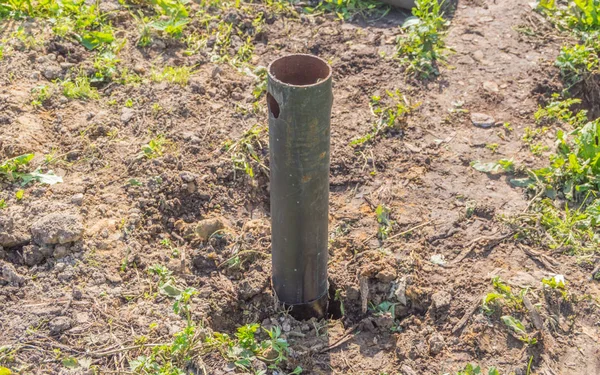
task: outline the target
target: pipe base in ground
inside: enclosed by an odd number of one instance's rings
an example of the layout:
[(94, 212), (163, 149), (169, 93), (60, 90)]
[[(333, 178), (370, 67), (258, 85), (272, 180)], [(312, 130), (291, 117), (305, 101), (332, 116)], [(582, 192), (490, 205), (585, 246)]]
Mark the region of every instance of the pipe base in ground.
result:
[(289, 312), (289, 314), (297, 320), (306, 320), (310, 319), (314, 317), (318, 319), (324, 318), (327, 316), (328, 306), (328, 293), (325, 293), (323, 296), (314, 301), (307, 303), (301, 304), (289, 305), (283, 304), (284, 309)]

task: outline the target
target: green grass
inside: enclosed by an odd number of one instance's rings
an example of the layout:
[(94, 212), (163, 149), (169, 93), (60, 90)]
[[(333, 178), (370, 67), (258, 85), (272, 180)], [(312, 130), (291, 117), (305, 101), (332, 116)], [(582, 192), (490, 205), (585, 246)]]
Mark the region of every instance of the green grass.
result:
[(408, 73), (423, 79), (427, 79), (440, 75), (439, 65), (445, 63), (448, 51), (445, 42), (446, 32), (449, 22), (444, 19), (441, 4), (438, 0), (416, 0), (416, 5), (412, 11), (413, 17), (406, 20), (403, 26), (404, 34), (398, 37), (397, 42), (397, 50), (396, 54), (401, 64), (405, 66)]
[(152, 71), (151, 76), (152, 81), (157, 82), (161, 82), (165, 81), (170, 83), (174, 83), (183, 86), (187, 85), (192, 74), (192, 67), (185, 66), (179, 67), (165, 66), (161, 71), (155, 70)]
[(378, 1), (370, 0), (323, 0), (314, 7), (304, 7), (304, 10), (309, 13), (335, 13), (340, 20), (349, 20), (359, 15), (363, 17), (376, 16), (382, 17), (390, 11), (390, 7)]
[(166, 147), (169, 142), (165, 137), (166, 136), (162, 135), (158, 135), (152, 139), (146, 144), (141, 147), (141, 152), (139, 153), (138, 158), (143, 158), (152, 159), (157, 158), (163, 155), (166, 151)]
[(89, 78), (83, 75), (79, 75), (73, 80), (68, 79), (61, 82), (62, 90), (64, 96), (70, 99), (81, 99), (85, 100), (90, 99), (99, 99), (100, 95), (96, 89), (91, 86), (91, 82)]
[(387, 134), (391, 132), (400, 132), (406, 124), (409, 116), (421, 103), (411, 104), (406, 96), (402, 94), (399, 90), (391, 91), (386, 90), (386, 95), (383, 97), (375, 95), (370, 98), (370, 106), (372, 114), (376, 117), (376, 121), (372, 125), (371, 131), (357, 139), (351, 141), (350, 146), (359, 146), (375, 140), (378, 136)]
[(261, 137), (266, 129), (266, 128), (259, 125), (254, 125), (248, 130), (236, 141), (226, 141), (223, 147), (224, 151), (230, 154), (234, 171), (234, 180), (236, 171), (242, 171), (251, 178), (255, 178), (255, 168), (259, 167), (268, 170), (262, 161), (257, 151), (263, 148), (263, 142), (261, 141)]

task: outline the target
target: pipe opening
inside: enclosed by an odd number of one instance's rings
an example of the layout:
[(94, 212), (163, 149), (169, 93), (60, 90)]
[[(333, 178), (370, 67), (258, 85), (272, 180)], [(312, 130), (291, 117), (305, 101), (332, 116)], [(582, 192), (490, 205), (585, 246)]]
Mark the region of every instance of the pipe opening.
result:
[(269, 93), (267, 93), (267, 102), (268, 108), (270, 112), (274, 117), (274, 118), (278, 118), (280, 114), (280, 109), (279, 105), (274, 97)]
[(321, 81), (328, 79), (331, 74), (331, 70), (328, 64), (323, 60), (315, 56), (300, 54), (296, 54), (283, 57), (276, 60), (270, 65), (269, 70), (270, 75), (282, 83), (297, 86), (308, 86), (313, 85)]

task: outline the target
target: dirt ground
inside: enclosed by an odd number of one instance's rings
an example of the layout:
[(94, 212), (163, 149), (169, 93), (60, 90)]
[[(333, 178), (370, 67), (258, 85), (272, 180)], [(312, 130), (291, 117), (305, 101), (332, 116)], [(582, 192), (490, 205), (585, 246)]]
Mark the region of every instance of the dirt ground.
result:
[[(426, 84), (407, 78), (393, 57), (398, 30), (407, 15), (401, 11), (343, 22), (332, 15), (296, 16), (269, 15), (269, 8), (256, 3), (269, 20), (256, 42), (252, 64), (266, 66), (275, 58), (291, 53), (311, 53), (327, 59), (333, 68), (334, 102), (332, 120), (329, 274), (344, 306), (344, 315), (320, 322), (297, 322), (274, 308), (271, 284), (268, 170), (256, 167), (254, 179), (235, 169), (223, 143), (237, 140), (254, 125), (267, 126), (266, 106), (261, 97), (259, 111), (253, 111), (255, 79), (227, 64), (214, 64), (203, 53), (186, 56), (182, 45), (169, 39), (142, 49), (129, 42), (120, 53), (121, 64), (144, 76), (157, 66), (195, 66), (189, 85), (145, 81), (137, 85), (110, 84), (100, 88), (100, 100), (68, 100), (58, 94), (41, 108), (31, 107), (31, 90), (46, 82), (49, 68), (61, 78), (73, 65), (89, 69), (91, 54), (77, 44), (45, 34), (40, 21), (1, 21), (4, 39), (22, 23), (46, 37), (34, 48), (17, 49), (0, 61), (0, 161), (34, 151), (34, 165), (45, 164), (44, 155), (53, 154), (52, 169), (65, 180), (55, 185), (28, 184), (21, 201), (14, 197), (20, 185), (0, 180), (0, 195), (7, 203), (0, 216), (0, 364), (22, 374), (94, 373), (90, 370), (65, 368), (62, 357), (88, 358), (99, 374), (130, 373), (128, 361), (152, 350), (135, 339), (144, 336), (149, 344), (167, 342), (185, 326), (185, 320), (173, 312), (171, 299), (157, 293), (157, 278), (146, 271), (151, 265), (162, 264), (172, 271), (179, 284), (200, 291), (192, 300), (192, 319), (208, 331), (232, 333), (243, 324), (279, 325), (291, 348), (286, 371), (301, 365), (304, 374), (453, 374), (469, 363), (497, 367), (501, 374), (600, 374), (600, 285), (590, 279), (590, 260), (534, 248), (548, 257), (532, 256), (528, 246), (512, 241), (510, 230), (500, 218), (523, 214), (531, 198), (522, 189), (512, 187), (505, 176), (486, 175), (471, 168), (470, 162), (511, 158), (531, 167), (545, 164), (546, 156), (533, 157), (521, 140), (524, 128), (533, 123), (533, 114), (556, 85), (553, 63), (562, 41), (525, 0), (500, 1), (460, 1), (452, 14), (447, 43), (454, 51), (440, 77)], [(369, 131), (374, 119), (369, 107), (370, 96), (398, 89), (419, 106), (402, 131), (356, 149), (348, 143)], [(515, 312), (539, 341), (528, 346), (510, 333), (498, 315), (481, 312), (481, 298), (493, 290), (491, 279), (497, 275), (514, 289), (528, 288), (528, 299), (538, 313)], [(572, 298), (568, 303), (543, 292), (541, 279), (555, 274), (565, 275)], [(378, 241), (375, 207), (385, 203), (395, 224), (389, 240)], [(200, 357), (208, 375), (236, 372), (219, 353), (209, 352)], [(140, 148), (158, 133), (169, 141), (165, 155), (153, 159), (139, 158)], [(206, 240), (185, 234), (206, 218), (214, 218), (223, 234)], [(126, 37), (135, 30), (114, 1), (105, 4), (114, 8), (113, 26)], [(396, 319), (364, 308), (394, 301)], [(491, 115), (496, 126), (488, 128), (473, 126), (472, 113)], [(268, 133), (262, 130), (257, 152), (268, 167)], [(517, 31), (524, 26), (538, 31), (535, 37)], [(235, 22), (245, 23), (244, 14), (230, 11)], [(502, 125), (508, 121), (515, 130), (508, 133)], [(498, 143), (495, 154), (485, 145)], [(134, 104), (130, 109), (122, 105), (130, 98)]]

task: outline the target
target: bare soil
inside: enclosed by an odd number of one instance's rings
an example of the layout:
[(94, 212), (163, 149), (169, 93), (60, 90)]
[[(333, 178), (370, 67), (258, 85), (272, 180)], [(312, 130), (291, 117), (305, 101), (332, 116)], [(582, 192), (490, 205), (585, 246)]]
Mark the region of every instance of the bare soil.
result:
[[(543, 166), (546, 157), (533, 157), (521, 139), (525, 127), (533, 124), (533, 113), (555, 87), (553, 62), (562, 42), (524, 0), (502, 1), (459, 1), (451, 19), (447, 41), (454, 51), (440, 77), (426, 84), (408, 79), (394, 58), (395, 38), (406, 15), (397, 10), (380, 19), (359, 18), (345, 23), (330, 15), (291, 17), (270, 14), (261, 40), (257, 40), (252, 64), (265, 66), (275, 58), (291, 53), (313, 53), (331, 62), (334, 74), (330, 216), (330, 279), (343, 300), (344, 316), (320, 322), (297, 322), (274, 308), (271, 283), (268, 171), (258, 168), (254, 180), (235, 169), (223, 143), (237, 139), (253, 125), (267, 126), (266, 105), (257, 114), (251, 110), (255, 80), (227, 64), (215, 65), (204, 55), (185, 56), (183, 46), (172, 40), (142, 50), (129, 42), (119, 56), (122, 64), (148, 76), (153, 66), (196, 66), (188, 86), (148, 81), (136, 86), (111, 85), (101, 88), (101, 100), (62, 100), (59, 94), (41, 109), (32, 108), (30, 90), (47, 81), (43, 73), (51, 66), (59, 66), (61, 76), (73, 65), (89, 69), (91, 55), (82, 46), (50, 36), (40, 21), (31, 21), (25, 26), (37, 31), (44, 44), (32, 49), (17, 50), (0, 62), (0, 161), (31, 151), (36, 153), (35, 165), (45, 162), (42, 155), (54, 152), (58, 161), (51, 166), (65, 181), (52, 186), (27, 185), (24, 200), (16, 201), (17, 184), (0, 181), (0, 195), (8, 204), (0, 213), (0, 345), (20, 345), (9, 365), (27, 375), (86, 372), (65, 369), (55, 353), (91, 359), (101, 373), (128, 373), (128, 361), (150, 349), (134, 347), (136, 337), (147, 336), (151, 343), (168, 342), (186, 323), (172, 311), (172, 300), (157, 294), (157, 280), (145, 271), (153, 264), (165, 264), (182, 284), (200, 291), (192, 300), (192, 318), (208, 330), (233, 333), (237, 327), (250, 322), (281, 326), (292, 349), (287, 369), (300, 365), (306, 374), (439, 374), (461, 370), (468, 362), (497, 367), (502, 374), (526, 374), (531, 357), (531, 374), (600, 374), (600, 285), (590, 279), (591, 261), (535, 248), (550, 259), (528, 255), (528, 247), (512, 242), (510, 230), (499, 218), (523, 214), (531, 198), (521, 189), (512, 187), (505, 176), (486, 175), (472, 169), (470, 162), (511, 158), (527, 166)], [(542, 320), (538, 328), (527, 310), (515, 312), (539, 341), (530, 347), (516, 338), (495, 314), (488, 316), (479, 309), (483, 295), (492, 291), (491, 277), (499, 276), (516, 290), (529, 287), (528, 296)], [(421, 103), (404, 129), (358, 149), (348, 143), (369, 131), (374, 118), (369, 108), (369, 97), (399, 88), (414, 103)], [(374, 210), (379, 203), (389, 206), (395, 225), (391, 235), (408, 232), (381, 243), (375, 236), (378, 226)], [(565, 274), (572, 300), (567, 302), (542, 290), (541, 278), (555, 274)], [(150, 160), (138, 157), (141, 147), (160, 132), (171, 142), (164, 156)], [(208, 240), (188, 235), (188, 228), (209, 217), (228, 229)], [(230, 370), (225, 360), (215, 352), (201, 358), (209, 374), (223, 374)], [(396, 302), (397, 327), (391, 316), (363, 310), (366, 301), (375, 306), (384, 301)], [(126, 37), (136, 29), (113, 2), (113, 24)], [(487, 129), (472, 125), (471, 113), (492, 115), (498, 125)], [(267, 133), (262, 131), (259, 153), (268, 167)], [(2, 34), (10, 35), (21, 23), (4, 21)], [(133, 99), (133, 117), (126, 119), (123, 102)], [(168, 238), (178, 251), (175, 256), (160, 241)], [(522, 25), (537, 31), (534, 37), (517, 31)], [(445, 266), (431, 263), (432, 255), (443, 255)], [(238, 250), (242, 265), (228, 266)], [(156, 102), (165, 110), (156, 113), (151, 107)], [(503, 128), (506, 121), (515, 129), (511, 133)], [(495, 154), (485, 145), (498, 143)]]

